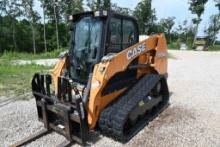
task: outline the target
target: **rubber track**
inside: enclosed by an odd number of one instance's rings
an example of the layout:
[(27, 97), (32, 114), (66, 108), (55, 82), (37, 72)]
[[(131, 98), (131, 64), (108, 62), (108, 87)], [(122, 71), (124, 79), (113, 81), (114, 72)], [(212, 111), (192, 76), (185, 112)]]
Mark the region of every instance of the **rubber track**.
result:
[(101, 114), (99, 122), (99, 126), (102, 132), (115, 138), (118, 140), (124, 140), (128, 139), (123, 132), (123, 128), (124, 124), (127, 120), (127, 118), (128, 114), (132, 111), (139, 101), (141, 101), (151, 90), (157, 83), (161, 78), (161, 76), (154, 74), (149, 74), (140, 79), (129, 91), (122, 96), (118, 98), (118, 100), (112, 104), (105, 108)]

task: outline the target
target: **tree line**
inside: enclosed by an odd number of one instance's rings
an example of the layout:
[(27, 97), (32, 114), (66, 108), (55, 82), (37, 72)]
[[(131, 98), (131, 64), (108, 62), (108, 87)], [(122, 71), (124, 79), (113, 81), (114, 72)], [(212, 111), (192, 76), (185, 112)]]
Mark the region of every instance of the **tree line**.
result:
[[(113, 3), (109, 0), (38, 0), (43, 11), (43, 14), (39, 14), (38, 10), (35, 9), (35, 0), (0, 0), (0, 52), (8, 51), (29, 52), (37, 53), (38, 52), (45, 52), (61, 48), (65, 48), (68, 46), (69, 34), (68, 17), (72, 14), (90, 10), (92, 11), (101, 10), (111, 10), (121, 14), (134, 16), (137, 20), (139, 25), (140, 34), (148, 34), (164, 32), (169, 43), (177, 41), (193, 45), (195, 41), (195, 38), (198, 32), (198, 27), (201, 21), (201, 17), (204, 12), (206, 4), (208, 0), (189, 0), (190, 5), (189, 9), (196, 17), (191, 20), (184, 20), (181, 24), (175, 25), (175, 17), (169, 17), (158, 20), (156, 15), (156, 11), (152, 6), (152, 0), (141, 0), (137, 5), (134, 10), (128, 8), (120, 7), (115, 3)], [(210, 45), (215, 45), (216, 37), (220, 29), (220, 0), (214, 0), (215, 4), (219, 11), (219, 13), (211, 16), (208, 28), (205, 31)]]

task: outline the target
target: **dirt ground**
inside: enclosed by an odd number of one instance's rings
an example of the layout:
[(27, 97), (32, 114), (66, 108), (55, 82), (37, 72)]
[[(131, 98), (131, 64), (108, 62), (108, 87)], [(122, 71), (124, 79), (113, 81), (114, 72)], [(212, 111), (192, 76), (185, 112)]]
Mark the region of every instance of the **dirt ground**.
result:
[[(181, 146), (218, 147), (220, 146), (220, 52), (205, 52), (183, 51), (169, 51), (176, 59), (169, 59), (169, 74), (168, 83), (171, 94), (169, 107), (127, 143), (123, 144), (96, 133), (90, 134), (89, 142), (91, 146), (114, 147), (126, 146), (130, 147), (139, 146), (157, 147), (158, 146), (166, 147), (175, 146)], [(29, 101), (4, 101), (0, 102), (0, 146), (7, 146), (43, 128), (41, 123), (37, 122), (37, 115), (35, 107), (35, 102), (33, 99)], [(55, 146), (66, 140), (62, 136), (52, 133), (37, 140), (28, 145), (29, 147)], [(72, 146), (78, 146), (77, 144)]]

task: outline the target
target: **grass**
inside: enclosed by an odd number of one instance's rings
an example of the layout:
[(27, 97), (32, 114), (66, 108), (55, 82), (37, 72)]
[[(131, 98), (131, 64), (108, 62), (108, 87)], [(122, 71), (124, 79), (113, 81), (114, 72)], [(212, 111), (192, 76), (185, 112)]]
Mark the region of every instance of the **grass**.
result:
[[(23, 65), (12, 65), (6, 60), (1, 59), (0, 62), (0, 97), (2, 96), (9, 97), (13, 96), (18, 97), (27, 93), (31, 92), (31, 81), (32, 77), (35, 72), (46, 71), (44, 72), (49, 71), (50, 68), (51, 70), (51, 67), (33, 64)], [(22, 99), (26, 99), (28, 98), (22, 97)]]
[[(180, 50), (180, 46), (181, 46), (179, 42), (173, 42), (168, 44), (168, 49), (171, 50)], [(192, 47), (192, 45), (188, 44), (186, 44), (188, 48), (188, 50), (193, 50)]]
[(63, 47), (62, 49), (58, 49), (50, 52), (35, 54), (31, 53), (17, 52), (4, 52), (1, 56), (0, 54), (0, 59), (10, 60), (14, 60), (21, 59), (26, 60), (41, 59), (56, 58), (58, 57), (61, 52), (65, 51), (65, 50)]
[[(168, 49), (171, 50), (180, 50), (180, 43), (176, 42), (172, 42), (168, 44)], [(217, 45), (211, 46), (208, 48), (208, 51), (220, 51), (220, 46), (218, 43)], [(187, 45), (189, 49), (187, 50), (193, 50), (191, 45)]]
[(168, 45), (168, 49), (173, 50), (179, 50), (180, 46), (180, 44), (175, 42), (170, 43)]
[(211, 51), (220, 51), (220, 45), (216, 45), (209, 47), (208, 50)]
[(174, 55), (168, 52), (168, 59), (177, 59)]
[(28, 99), (21, 95), (26, 95), (26, 94), (31, 92), (31, 79), (35, 72), (47, 71), (53, 68), (51, 67), (33, 64), (21, 65), (15, 65), (11, 64), (11, 61), (20, 59), (25, 60), (43, 59), (54, 58), (58, 57), (59, 54), (65, 50), (66, 49), (58, 49), (60, 50), (55, 50), (51, 52), (42, 53), (38, 54), (29, 53), (11, 52), (5, 52), (2, 54), (0, 54), (0, 97), (4, 96), (4, 97), (8, 98), (13, 97), (17, 98), (20, 97), (23, 99)]

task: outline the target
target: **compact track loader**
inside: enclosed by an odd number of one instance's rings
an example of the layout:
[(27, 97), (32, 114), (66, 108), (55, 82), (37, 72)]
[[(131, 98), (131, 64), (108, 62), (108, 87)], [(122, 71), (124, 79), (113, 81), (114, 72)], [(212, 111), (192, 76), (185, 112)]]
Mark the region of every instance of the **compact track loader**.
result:
[(62, 55), (53, 70), (51, 74), (46, 74), (36, 73), (33, 78), (32, 83), (32, 88), (33, 94), (36, 100), (36, 104), (39, 120), (43, 122), (45, 129), (11, 146), (21, 146), (42, 136), (53, 131), (65, 136), (68, 141), (65, 145), (69, 145), (74, 142), (84, 145), (87, 143), (88, 135), (91, 130), (95, 130), (122, 142), (126, 142), (131, 138), (150, 121), (168, 106), (169, 94), (166, 77), (167, 77), (167, 49), (166, 40), (163, 34), (150, 35), (148, 39), (139, 42), (139, 34), (137, 22), (134, 18), (118, 14), (108, 11), (99, 11), (95, 12), (86, 12), (72, 15), (71, 24), (71, 35), (70, 48), (69, 52)]

